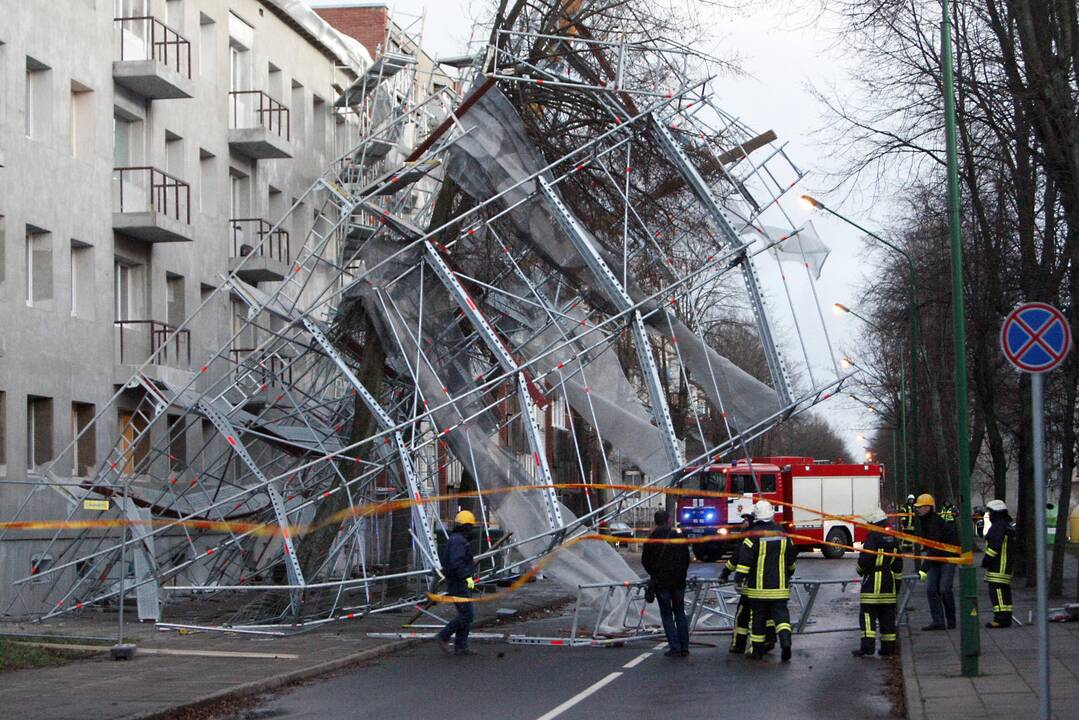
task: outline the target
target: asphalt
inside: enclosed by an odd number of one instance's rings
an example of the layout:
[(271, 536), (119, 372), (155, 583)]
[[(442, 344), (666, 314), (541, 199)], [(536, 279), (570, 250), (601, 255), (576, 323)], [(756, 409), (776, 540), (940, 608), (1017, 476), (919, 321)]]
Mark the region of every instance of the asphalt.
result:
[[(350, 717), (361, 707), (363, 714), (376, 717), (420, 717), (464, 713), (509, 720), (683, 717), (714, 717), (727, 714), (795, 720), (814, 718), (890, 718), (891, 704), (883, 689), (887, 665), (878, 659), (859, 660), (849, 654), (857, 644), (857, 631), (821, 632), (828, 629), (851, 628), (856, 623), (857, 591), (855, 583), (842, 590), (837, 586), (824, 587), (811, 629), (818, 633), (796, 636), (793, 662), (782, 665), (776, 656), (759, 663), (727, 653), (728, 635), (695, 637), (690, 659), (664, 658), (665, 646), (652, 643), (621, 647), (587, 648), (525, 646), (475, 641), (476, 656), (446, 657), (429, 641), (265, 699), (257, 707), (239, 716), (246, 719)], [(853, 560), (831, 561), (812, 556), (800, 559), (798, 576), (818, 578), (854, 578)], [(546, 636), (568, 634), (569, 615), (515, 625), (514, 632)], [(716, 565), (693, 564), (692, 573), (707, 577), (719, 572)]]

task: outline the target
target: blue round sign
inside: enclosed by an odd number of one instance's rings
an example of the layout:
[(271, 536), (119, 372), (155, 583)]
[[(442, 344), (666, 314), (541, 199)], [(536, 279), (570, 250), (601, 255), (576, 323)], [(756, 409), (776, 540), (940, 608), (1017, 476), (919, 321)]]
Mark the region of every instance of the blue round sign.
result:
[(1030, 373), (1043, 373), (1052, 370), (1062, 362), (1070, 350), (1072, 341), (1070, 327), (1066, 317), (1056, 308), (1045, 303), (1032, 302), (1020, 305), (1007, 316), (1001, 329), (1000, 340), (1002, 349), (1007, 359), (1019, 370)]

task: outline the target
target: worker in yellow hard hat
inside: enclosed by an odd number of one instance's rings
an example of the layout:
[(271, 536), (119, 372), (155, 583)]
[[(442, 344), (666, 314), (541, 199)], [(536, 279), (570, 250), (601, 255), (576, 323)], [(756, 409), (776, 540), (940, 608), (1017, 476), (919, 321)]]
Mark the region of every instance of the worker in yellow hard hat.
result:
[[(956, 608), (954, 594), (954, 580), (956, 567), (953, 563), (942, 562), (941, 558), (957, 557), (956, 553), (932, 547), (924, 547), (918, 567), (919, 578), (927, 584), (926, 590), (932, 621), (923, 631), (954, 629), (956, 625)], [(923, 493), (915, 500), (915, 510), (919, 518), (920, 536), (926, 540), (953, 545), (959, 544), (955, 522), (946, 522), (936, 511), (936, 500), (931, 494)]]
[[(448, 537), (441, 559), (447, 592), (451, 596), (465, 598), (470, 597), (475, 586), (476, 567), (474, 562), (472, 548), (472, 537), (476, 520), (474, 514), (468, 510), (460, 510), (455, 517), (453, 530)], [(474, 611), (471, 602), (454, 603), (456, 614), (435, 637), (436, 644), (445, 654), (464, 655), (476, 654), (468, 647), (468, 637), (471, 625), (474, 619)], [(450, 641), (451, 635), (454, 640), (451, 648)]]

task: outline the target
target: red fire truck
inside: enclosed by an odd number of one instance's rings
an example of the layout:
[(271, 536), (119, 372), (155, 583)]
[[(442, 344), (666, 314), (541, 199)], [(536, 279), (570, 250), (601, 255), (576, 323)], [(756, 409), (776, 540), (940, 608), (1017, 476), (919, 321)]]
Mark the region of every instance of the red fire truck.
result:
[[(686, 537), (724, 536), (739, 529), (741, 514), (760, 498), (788, 503), (838, 516), (865, 516), (880, 504), (882, 473), (880, 465), (833, 462), (804, 457), (777, 456), (743, 459), (733, 463), (687, 468), (683, 489), (724, 492), (738, 497), (679, 496), (677, 502), (677, 521)], [(865, 540), (866, 530), (843, 520), (824, 519), (818, 513), (776, 504), (775, 520), (791, 532), (813, 539), (795, 538), (795, 544), (805, 549), (821, 548), (826, 558), (840, 558), (846, 552), (841, 548), (820, 545), (823, 540), (849, 545)], [(731, 550), (734, 541), (719, 539), (692, 545), (695, 557), (702, 562), (714, 562)]]

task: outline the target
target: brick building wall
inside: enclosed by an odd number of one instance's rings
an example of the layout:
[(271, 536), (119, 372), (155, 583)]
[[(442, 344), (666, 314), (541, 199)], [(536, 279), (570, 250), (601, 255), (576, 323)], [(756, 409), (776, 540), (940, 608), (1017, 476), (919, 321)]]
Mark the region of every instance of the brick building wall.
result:
[(357, 6), (325, 7), (315, 7), (315, 12), (339, 31), (352, 37), (362, 43), (375, 60), (378, 56), (377, 49), (385, 43), (389, 18), (388, 6), (355, 5)]

